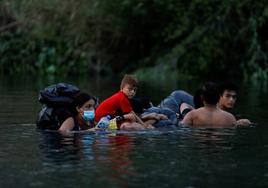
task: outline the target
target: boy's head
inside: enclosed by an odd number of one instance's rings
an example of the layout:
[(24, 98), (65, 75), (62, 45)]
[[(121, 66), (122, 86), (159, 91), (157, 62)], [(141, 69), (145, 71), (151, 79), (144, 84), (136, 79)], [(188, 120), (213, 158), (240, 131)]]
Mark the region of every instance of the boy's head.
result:
[(220, 108), (225, 110), (232, 109), (234, 107), (237, 97), (237, 86), (234, 84), (230, 82), (227, 82), (219, 84), (219, 90), (220, 94), (219, 105)]
[(123, 93), (129, 98), (133, 98), (135, 96), (137, 89), (138, 85), (138, 81), (136, 77), (132, 75), (125, 75), (122, 80), (121, 83), (121, 84), (120, 88)]

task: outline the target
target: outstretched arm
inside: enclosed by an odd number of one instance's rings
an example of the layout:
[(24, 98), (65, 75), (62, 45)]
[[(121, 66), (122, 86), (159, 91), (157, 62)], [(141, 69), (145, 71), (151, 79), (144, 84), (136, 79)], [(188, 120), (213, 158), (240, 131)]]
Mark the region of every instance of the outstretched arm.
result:
[(236, 121), (237, 123), (238, 128), (240, 126), (248, 126), (253, 123), (248, 119), (240, 119)]
[(154, 128), (151, 124), (147, 124), (143, 122), (141, 118), (136, 114), (135, 113), (136, 112), (131, 112), (135, 114), (133, 115), (136, 117), (136, 121), (142, 125), (146, 128)]
[(124, 119), (129, 120), (132, 122), (136, 122), (142, 125), (143, 127), (148, 128), (155, 128), (151, 125), (149, 125), (143, 122), (139, 116), (134, 112), (133, 111), (131, 112), (123, 115)]

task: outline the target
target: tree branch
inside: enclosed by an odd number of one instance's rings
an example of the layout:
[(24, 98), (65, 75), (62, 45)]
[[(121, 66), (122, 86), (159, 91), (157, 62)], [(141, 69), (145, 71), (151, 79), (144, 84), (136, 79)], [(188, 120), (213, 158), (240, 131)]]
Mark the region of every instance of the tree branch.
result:
[(1, 27), (0, 28), (0, 32), (4, 32), (5, 31), (13, 28), (19, 25), (20, 23), (17, 21), (13, 22), (12, 22), (8, 24)]

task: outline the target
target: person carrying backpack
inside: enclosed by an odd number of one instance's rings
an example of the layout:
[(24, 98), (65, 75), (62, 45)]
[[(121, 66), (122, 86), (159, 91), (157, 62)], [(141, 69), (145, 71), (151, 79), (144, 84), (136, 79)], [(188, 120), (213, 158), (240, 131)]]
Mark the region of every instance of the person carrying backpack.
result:
[(80, 92), (80, 90), (75, 86), (68, 84), (62, 83), (50, 86), (41, 91), (39, 97), (39, 102), (44, 105), (39, 114), (37, 122), (37, 127), (41, 129), (53, 130), (57, 130), (61, 132), (66, 132), (74, 130), (85, 130), (94, 131), (94, 119), (95, 109), (98, 102), (96, 98), (84, 92)]

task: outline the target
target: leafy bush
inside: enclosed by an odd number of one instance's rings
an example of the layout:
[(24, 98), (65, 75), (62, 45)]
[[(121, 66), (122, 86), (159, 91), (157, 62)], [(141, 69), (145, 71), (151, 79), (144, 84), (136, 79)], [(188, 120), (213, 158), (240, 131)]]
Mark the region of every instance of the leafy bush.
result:
[(172, 70), (176, 69), (185, 74), (203, 76), (220, 75), (218, 76), (234, 75), (246, 78), (267, 78), (267, 38), (266, 31), (268, 27), (268, 3), (261, 0), (246, 0), (242, 1), (236, 0), (231, 1), (209, 0), (180, 1), (176, 0), (74, 0), (51, 0), (47, 1), (33, 0), (4, 0), (0, 6), (5, 7), (15, 20), (20, 23), (16, 32), (8, 30), (8, 34), (1, 34), (0, 38), (1, 42), (0, 51), (2, 57), (1, 66), (10, 72), (19, 71), (15, 68), (24, 62), (21, 70), (28, 71), (34, 71), (41, 68), (44, 73), (64, 73), (93, 71), (99, 73), (103, 71), (107, 72), (130, 71), (148, 67), (152, 67), (164, 64), (167, 68)]

